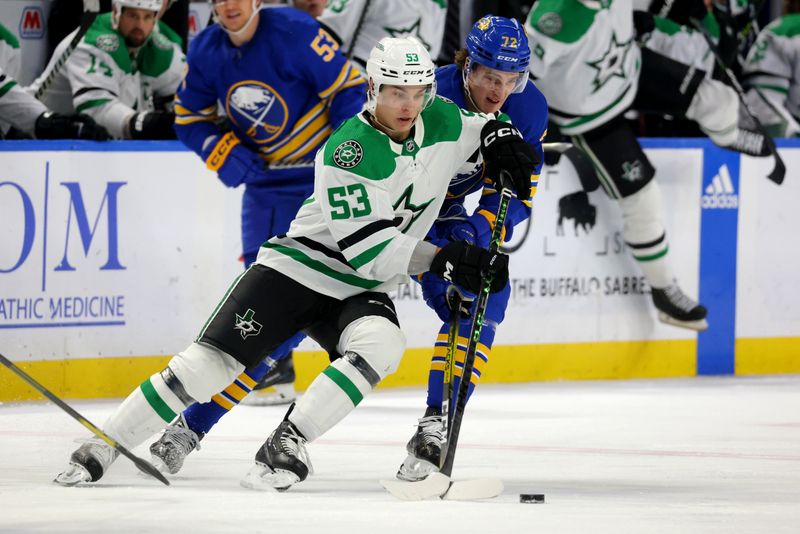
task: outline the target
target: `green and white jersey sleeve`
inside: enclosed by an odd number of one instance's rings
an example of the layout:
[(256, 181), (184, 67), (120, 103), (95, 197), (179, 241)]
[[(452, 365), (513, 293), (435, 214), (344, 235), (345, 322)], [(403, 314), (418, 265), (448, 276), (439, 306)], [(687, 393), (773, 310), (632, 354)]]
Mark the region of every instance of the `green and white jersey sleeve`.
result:
[[(747, 95), (747, 99), (752, 111), (772, 133), (778, 136), (792, 136), (800, 134), (800, 69), (800, 14), (790, 14), (777, 19), (764, 28), (751, 48), (743, 68), (746, 84), (751, 88)], [(765, 103), (755, 91), (756, 87), (770, 103)]]
[[(705, 71), (707, 79), (711, 77), (713, 73), (715, 58), (708, 46), (703, 34), (691, 28), (680, 25), (670, 19), (654, 16), (655, 29), (647, 35), (643, 43), (645, 47), (684, 64), (693, 66), (697, 69)], [(713, 16), (709, 13), (702, 22), (712, 37), (716, 41), (719, 35), (719, 27)]]
[(7, 75), (2, 67), (0, 67), (0, 125), (5, 133), (10, 125), (26, 133), (33, 135), (36, 119), (48, 109), (44, 105), (22, 89), (12, 77)]
[(257, 261), (281, 272), (319, 293), (341, 299), (366, 291), (388, 291), (407, 279), (410, 259), (417, 244), (424, 239), (434, 222), (445, 197), (451, 177), (479, 147), (481, 129), (491, 117), (464, 111), (451, 102), (437, 98), (422, 114), (415, 127), (412, 136), (402, 143), (396, 142), (370, 125), (363, 114), (351, 118), (335, 131), (316, 157), (314, 194), (300, 209), (286, 236), (278, 236), (265, 243)]
[[(439, 54), (445, 25), (446, 0), (330, 0), (325, 11), (319, 20), (329, 26), (343, 41), (342, 50), (349, 51), (354, 38), (353, 57), (365, 64), (374, 45), (383, 37), (400, 37), (413, 36), (420, 40), (435, 59)], [(367, 9), (360, 29), (357, 28), (363, 9)]]
[(623, 112), (633, 101), (637, 91), (641, 60), (640, 50), (634, 39), (631, 0), (541, 0), (534, 5), (525, 26), (532, 51), (530, 70), (537, 86), (547, 98), (551, 118), (566, 135), (583, 133), (602, 125)]
[(19, 42), (15, 35), (0, 23), (0, 66), (3, 70), (5, 75), (17, 80), (21, 67), (21, 55)]
[[(43, 102), (52, 110), (64, 113), (80, 112), (89, 115), (106, 128), (113, 137), (120, 139), (129, 138), (128, 125), (130, 117), (136, 112), (153, 110), (153, 97), (173, 95), (182, 79), (185, 59), (180, 47), (158, 32), (153, 32), (150, 39), (131, 57), (123, 36), (111, 27), (110, 14), (98, 16), (42, 98)], [(73, 37), (74, 31), (58, 45), (50, 62), (43, 73), (30, 87), (35, 92), (54, 67)]]

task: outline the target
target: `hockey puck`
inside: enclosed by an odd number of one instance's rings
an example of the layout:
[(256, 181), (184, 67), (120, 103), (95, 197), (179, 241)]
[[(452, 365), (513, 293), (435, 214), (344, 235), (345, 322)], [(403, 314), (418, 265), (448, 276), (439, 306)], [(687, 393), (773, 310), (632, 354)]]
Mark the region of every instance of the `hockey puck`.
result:
[(545, 503), (545, 494), (519, 494), (520, 503)]

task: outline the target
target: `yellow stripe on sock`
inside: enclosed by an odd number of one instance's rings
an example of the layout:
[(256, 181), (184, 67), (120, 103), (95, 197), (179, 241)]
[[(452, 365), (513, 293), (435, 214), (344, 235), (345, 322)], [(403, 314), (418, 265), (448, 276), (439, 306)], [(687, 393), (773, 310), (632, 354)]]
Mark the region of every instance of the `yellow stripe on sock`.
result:
[(212, 397), (212, 400), (227, 410), (231, 410), (235, 405), (223, 396), (219, 394), (217, 394)]
[(240, 401), (249, 393), (234, 383), (228, 386), (224, 391), (230, 396), (234, 398), (238, 401)]
[(244, 372), (236, 378), (245, 385), (252, 390), (255, 386), (258, 383), (245, 372)]

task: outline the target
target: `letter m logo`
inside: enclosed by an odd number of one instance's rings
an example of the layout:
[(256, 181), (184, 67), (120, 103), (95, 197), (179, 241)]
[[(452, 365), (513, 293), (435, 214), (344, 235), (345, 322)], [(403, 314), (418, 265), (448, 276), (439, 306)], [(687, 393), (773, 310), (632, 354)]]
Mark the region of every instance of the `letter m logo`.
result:
[(105, 192), (91, 228), (79, 183), (75, 182), (60, 182), (70, 193), (70, 206), (67, 218), (64, 254), (60, 263), (54, 270), (59, 271), (75, 271), (74, 267), (69, 263), (68, 256), (70, 232), (73, 220), (72, 213), (74, 216), (84, 253), (87, 257), (102, 214), (105, 207), (108, 238), (108, 255), (106, 263), (99, 270), (123, 270), (127, 268), (120, 264), (118, 252), (118, 235), (117, 198), (119, 189), (127, 182), (108, 182)]
[(22, 39), (43, 39), (45, 31), (43, 11), (41, 7), (37, 6), (26, 6), (22, 12), (19, 27), (19, 34)]

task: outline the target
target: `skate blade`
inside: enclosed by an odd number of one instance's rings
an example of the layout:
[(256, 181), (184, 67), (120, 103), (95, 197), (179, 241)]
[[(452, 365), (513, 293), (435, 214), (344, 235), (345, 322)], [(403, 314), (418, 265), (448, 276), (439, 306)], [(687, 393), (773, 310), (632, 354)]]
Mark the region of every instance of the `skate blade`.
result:
[(245, 488), (260, 491), (275, 491), (282, 492), (287, 490), (293, 485), (300, 481), (299, 477), (293, 472), (279, 469), (275, 470), (263, 464), (256, 463), (240, 481), (240, 485)]
[(708, 329), (708, 324), (706, 318), (695, 321), (681, 321), (674, 318), (663, 312), (658, 312), (658, 319), (663, 323), (678, 327), (684, 328), (700, 332), (704, 331)]
[(396, 475), (396, 478), (402, 481), (411, 482), (416, 482), (424, 479), (434, 472), (438, 472), (438, 468), (431, 463), (425, 460), (422, 460), (410, 454), (409, 454), (404, 462), (400, 466)]
[[(151, 455), (150, 463), (160, 472), (165, 475), (173, 475), (177, 474), (180, 470), (173, 472), (169, 469), (167, 465), (159, 456)], [(152, 476), (142, 471), (138, 471), (137, 474), (143, 478), (152, 478)]]
[(476, 479), (472, 480), (453, 481), (450, 486), (447, 492), (441, 496), (442, 500), (456, 500), (460, 501), (467, 500), (478, 500), (494, 498), (498, 496), (503, 492), (504, 486), (501, 480), (497, 479)]
[(71, 462), (68, 467), (64, 472), (60, 473), (54, 478), (53, 482), (64, 487), (71, 487), (83, 483), (91, 482), (91, 476), (88, 471), (82, 466)]
[(450, 478), (440, 473), (436, 472), (431, 474), (422, 480), (412, 482), (396, 480), (381, 480), (380, 483), (388, 492), (398, 499), (406, 501), (418, 501), (436, 498), (440, 498), (449, 490), (451, 482)]

